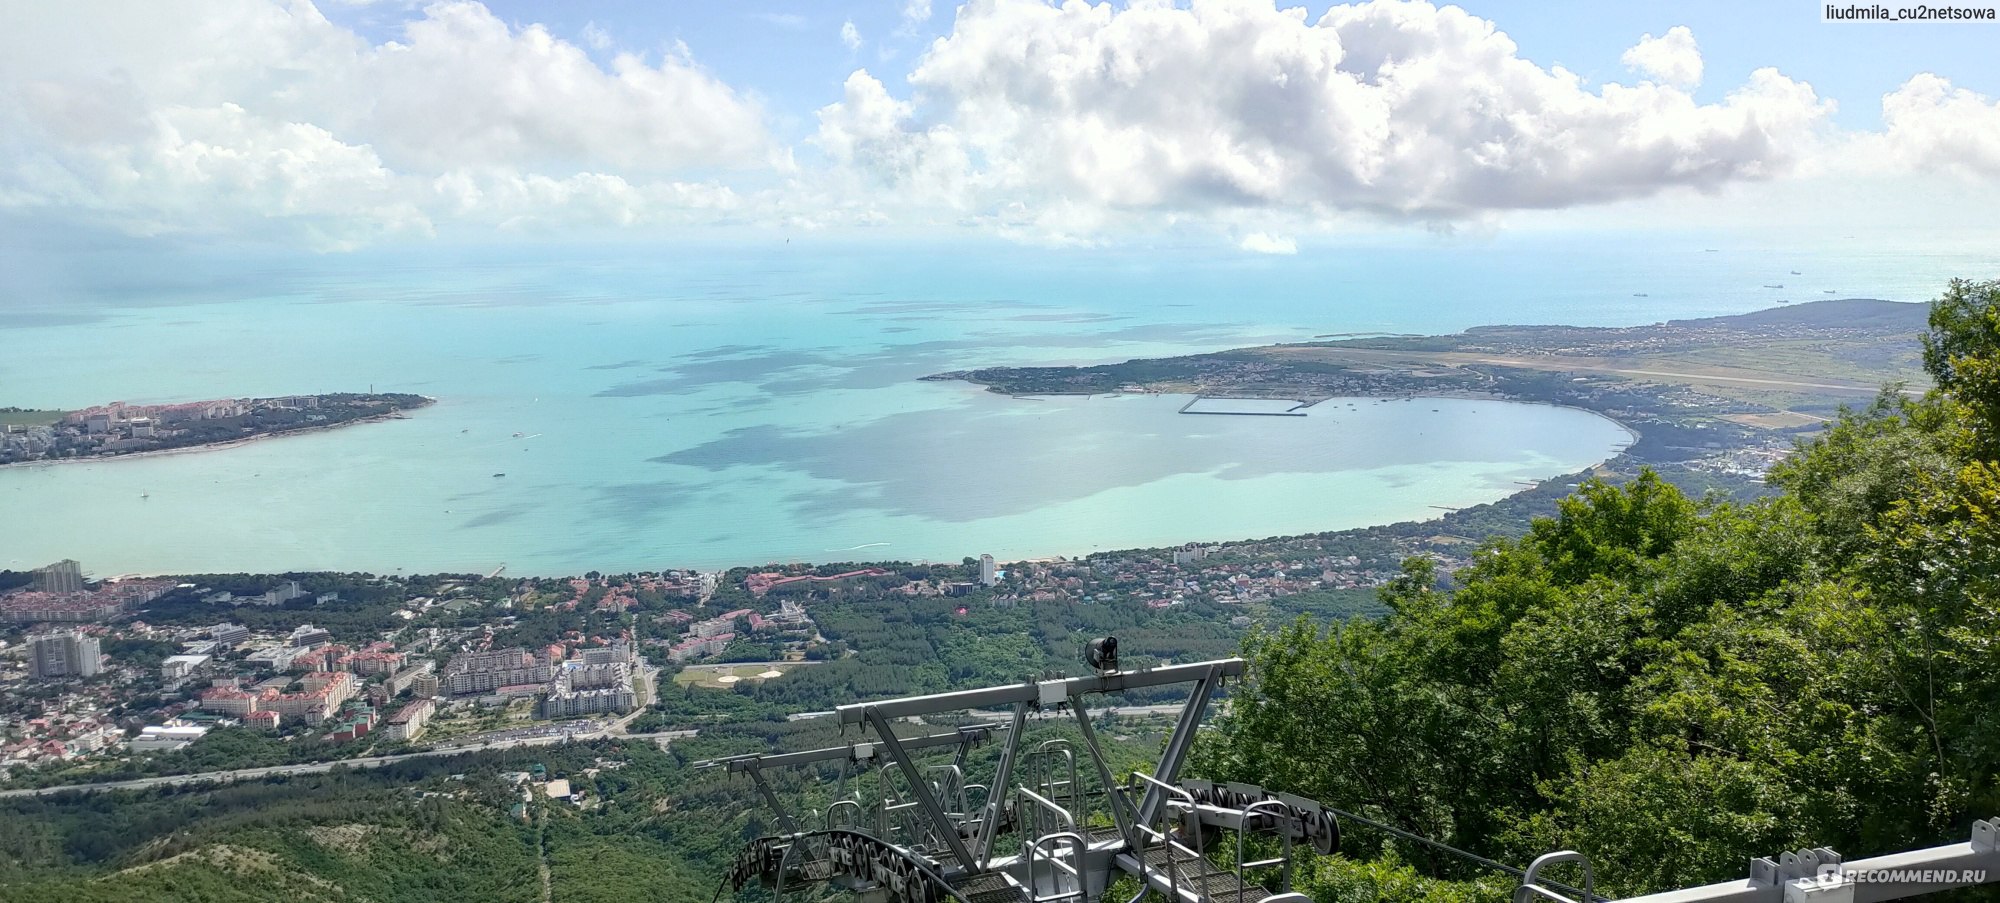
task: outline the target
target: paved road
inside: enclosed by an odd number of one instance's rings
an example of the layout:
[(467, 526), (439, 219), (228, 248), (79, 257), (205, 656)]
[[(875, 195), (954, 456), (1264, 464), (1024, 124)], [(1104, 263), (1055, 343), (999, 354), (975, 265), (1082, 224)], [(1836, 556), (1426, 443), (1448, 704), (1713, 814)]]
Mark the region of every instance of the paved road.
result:
[[(327, 762), (240, 769), (119, 781), (0, 791), (0, 798), (50, 795), (68, 792), (92, 792), (204, 783), (226, 783), (254, 780), (277, 775), (325, 773), (337, 765), (355, 768), (376, 768), (412, 759), (461, 755), (471, 752), (553, 744), (570, 740), (600, 739), (609, 735), (603, 731), (593, 733), (512, 739), (386, 756), (366, 757)], [(666, 741), (695, 734), (695, 731), (665, 731), (649, 733), (615, 735), (625, 738)]]

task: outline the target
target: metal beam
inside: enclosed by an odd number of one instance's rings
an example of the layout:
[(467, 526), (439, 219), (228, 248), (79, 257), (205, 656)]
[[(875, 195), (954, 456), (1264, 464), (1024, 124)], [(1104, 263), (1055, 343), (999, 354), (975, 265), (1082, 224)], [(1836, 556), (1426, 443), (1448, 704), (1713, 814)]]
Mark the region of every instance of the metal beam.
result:
[(958, 826), (947, 817), (888, 721), (882, 713), (870, 708), (865, 710), (864, 717), (875, 730), (889, 755), (900, 768), (919, 807), (956, 859), (959, 870), (970, 870), (974, 865), (974, 861), (959, 832)]
[[(1969, 842), (1925, 848), (1843, 863), (1829, 851), (1807, 851), (1826, 854), (1830, 861), (1821, 861), (1819, 856), (1787, 854), (1783, 865), (1764, 858), (1753, 863), (1751, 878), (1630, 898), (1623, 903), (1782, 903), (1789, 900), (1837, 900), (1867, 903), (1900, 899), (1961, 887), (2000, 882), (2000, 818), (1974, 822)], [(1816, 871), (1830, 868), (1838, 878), (1822, 881)], [(1802, 869), (1796, 863), (1817, 864), (1816, 868)]]
[(784, 808), (764, 777), (760, 769), (754, 763), (747, 769), (766, 804), (776, 815), (786, 834), (797, 834), (801, 830), (795, 818)]
[[(857, 747), (873, 746), (864, 741), (814, 750), (777, 754), (749, 754), (721, 758), (695, 764), (695, 768), (724, 767), (731, 773), (747, 772), (755, 768), (791, 767), (841, 759), (856, 760)], [(991, 732), (1006, 729), (995, 725), (961, 727), (953, 732), (901, 739), (902, 747), (912, 750), (951, 745), (983, 742), (990, 737)]]
[(1082, 706), (1073, 706), (1072, 710), (1089, 753), (1096, 768), (1101, 785), (1105, 790), (1108, 807), (1121, 837), (1129, 844), (1135, 841), (1129, 802), (1114, 779), (1097, 740), (1088, 712)]
[(977, 868), (984, 870), (991, 865), (993, 846), (999, 832), (1001, 817), (1010, 789), (1014, 761), (1025, 732), (1023, 728), (1027, 712), (1027, 702), (1020, 702), (1014, 707), (1010, 727), (1010, 732), (997, 765), (994, 779), (989, 786), (977, 837)]
[(1245, 664), (1241, 657), (1214, 661), (1156, 668), (985, 688), (838, 706), (835, 710), (839, 724), (860, 724), (874, 711), (889, 719), (977, 708), (986, 708), (1027, 703), (1038, 706), (1069, 700), (1090, 693), (1109, 693), (1202, 680), (1215, 676), (1232, 677), (1244, 674)]
[[(1204, 663), (1208, 670), (1198, 677), (1167, 744), (1154, 777), (1165, 784), (1178, 783), (1178, 772), (1192, 746), (1200, 722), (1217, 680), (1225, 673), (1217, 666), (1220, 662)], [(1148, 784), (1140, 802), (1136, 820), (1138, 824), (1151, 825), (1165, 801), (1164, 795), (1158, 787)]]

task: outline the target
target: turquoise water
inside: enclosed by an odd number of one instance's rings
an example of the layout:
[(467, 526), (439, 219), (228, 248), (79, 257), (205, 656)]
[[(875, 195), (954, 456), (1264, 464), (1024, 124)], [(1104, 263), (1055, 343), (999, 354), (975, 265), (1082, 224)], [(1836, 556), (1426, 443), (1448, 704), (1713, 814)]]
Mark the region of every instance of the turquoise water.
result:
[(1631, 323), (1752, 310), (1774, 303), (1769, 282), (1840, 288), (1840, 295), (1920, 300), (1977, 259), (1607, 245), (1589, 252), (1510, 245), (1402, 248), (1276, 260), (1008, 248), (901, 255), (801, 247), (433, 258), (375, 256), (187, 262), (170, 273), (85, 276), (1, 308), (0, 404), (55, 406), (369, 389), (420, 392), (441, 400), (410, 418), (196, 454), (0, 470), (0, 568), (75, 556), (95, 573), (355, 569), (379, 571), (489, 570), (549, 574), (793, 560), (1010, 558), (1334, 529), (1422, 517), (1507, 495), (1522, 481), (1573, 471), (1616, 453), (1629, 439), (1619, 426), (1581, 411), (1493, 402), (1332, 400), (1297, 418), (1176, 415), (1185, 397), (1007, 398), (919, 375), (992, 364), (1121, 360), (1352, 331), (1438, 332), (1491, 322)]

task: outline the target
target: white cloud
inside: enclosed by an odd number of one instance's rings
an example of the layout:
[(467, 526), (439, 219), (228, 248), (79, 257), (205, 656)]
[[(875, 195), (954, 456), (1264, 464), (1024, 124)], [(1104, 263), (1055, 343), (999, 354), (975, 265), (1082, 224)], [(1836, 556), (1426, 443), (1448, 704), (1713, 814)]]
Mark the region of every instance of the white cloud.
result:
[(1255, 253), (1278, 255), (1295, 255), (1298, 251), (1296, 241), (1290, 237), (1276, 236), (1261, 232), (1256, 232), (1245, 236), (1238, 246), (1243, 250)]
[(1955, 87), (1946, 79), (1929, 73), (1917, 75), (1882, 100), (1885, 132), (1871, 139), (1876, 155), (1907, 169), (1943, 171), (1974, 178), (2000, 179), (2000, 104), (1970, 90)]
[[(398, 40), (375, 45), (326, 19), (310, 4), (222, 0), (196, 4), (161, 2), (114, 9), (89, 3), (48, 4), (25, 11), (0, 36), (0, 205), (67, 211), (138, 233), (185, 232), (282, 236), (289, 230), (314, 246), (340, 247), (383, 233), (431, 230), (438, 198), (427, 187), (440, 174), (472, 167), (522, 181), (615, 178), (646, 204), (700, 203), (676, 172), (779, 165), (786, 155), (769, 140), (760, 106), (697, 66), (683, 50), (656, 62), (621, 53), (604, 66), (540, 26), (511, 27), (474, 2), (435, 2), (406, 24)], [(543, 197), (578, 204), (591, 195), (581, 189)], [(612, 222), (633, 218), (599, 203)]]
[(1669, 85), (1688, 89), (1700, 84), (1703, 72), (1703, 60), (1691, 30), (1684, 26), (1675, 26), (1657, 39), (1648, 32), (1637, 44), (1625, 51), (1621, 58), (1623, 64), (1634, 71)]
[[(501, 229), (639, 228), (741, 223), (819, 228), (968, 228), (1041, 244), (1091, 245), (1141, 231), (1202, 232), (1249, 252), (1296, 253), (1295, 236), (1390, 221), (1490, 230), (1518, 220), (1626, 215), (1638, 223), (1687, 196), (1792, 198), (1815, 186), (1880, 174), (1931, 187), (1870, 196), (1933, 198), (1970, 179), (2000, 190), (2000, 103), (1925, 74), (1884, 97), (1881, 132), (1837, 133), (1812, 88), (1765, 68), (1709, 104), (1688, 93), (1701, 79), (1701, 53), (1685, 27), (1646, 37), (1624, 54), (1638, 84), (1600, 84), (1525, 60), (1497, 26), (1454, 7), (1390, 0), (1332, 7), (1317, 19), (1267, 0), (973, 1), (942, 16), (946, 34), (926, 47), (906, 81), (853, 71), (797, 150), (772, 139), (761, 100), (720, 80), (681, 46), (663, 54), (620, 53), (613, 35), (592, 22), (567, 41), (536, 25), (512, 26), (475, 2), (442, 0), (417, 10), (384, 3), (394, 40), (377, 41), (330, 21), (305, 0), (159, 0), (138, 5), (81, 0), (11, 8), (0, 38), (0, 209), (109, 224), (132, 233), (269, 238), (334, 249), (392, 237)], [(906, 0), (900, 36), (931, 20), (931, 2)], [(851, 19), (838, 34), (851, 51), (864, 43)], [(1775, 200), (1745, 216), (1779, 215)]]
[[(967, 213), (986, 216), (1008, 202), (1026, 205), (1028, 219), (1056, 204), (1092, 206), (1107, 216), (1210, 216), (1247, 209), (1288, 212), (1308, 220), (1350, 211), (1433, 222), (1482, 217), (1492, 211), (1559, 207), (1644, 196), (1673, 188), (1705, 189), (1784, 174), (1804, 153), (1829, 109), (1808, 86), (1763, 69), (1719, 103), (1701, 105), (1683, 90), (1660, 84), (1586, 86), (1576, 74), (1529, 63), (1493, 24), (1452, 7), (1388, 0), (1332, 8), (1315, 24), (1300, 9), (1277, 10), (1269, 0), (1196, 0), (1188, 7), (974, 0), (960, 9), (952, 32), (931, 46), (911, 74), (912, 100), (868, 90), (867, 140), (856, 144), (853, 78), (839, 116), (822, 115), (821, 146), (867, 148), (849, 156), (892, 184), (922, 193), (942, 183), (957, 186)], [(950, 176), (939, 171), (941, 146), (948, 143), (967, 168)]]

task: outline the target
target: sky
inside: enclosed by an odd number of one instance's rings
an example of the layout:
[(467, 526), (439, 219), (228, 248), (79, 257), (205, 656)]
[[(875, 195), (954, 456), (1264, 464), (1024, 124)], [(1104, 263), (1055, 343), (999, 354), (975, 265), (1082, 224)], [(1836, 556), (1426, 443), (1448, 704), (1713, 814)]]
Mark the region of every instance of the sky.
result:
[(1861, 240), (1991, 242), (2000, 198), (2000, 23), (1832, 23), (1814, 2), (1375, 2), (1289, 6), (1262, 0), (1050, 4), (1039, 0), (797, 2), (258, 0), (90, 2), (9, 5), (0, 34), (0, 240), (61, 254), (66, 247), (271, 247), (329, 254), (379, 247), (538, 241), (772, 240), (775, 236), (904, 243), (950, 236), (1072, 248), (1163, 244), (1285, 256), (1387, 233), (1431, 240), (1509, 232), (1731, 229), (1862, 235)]

